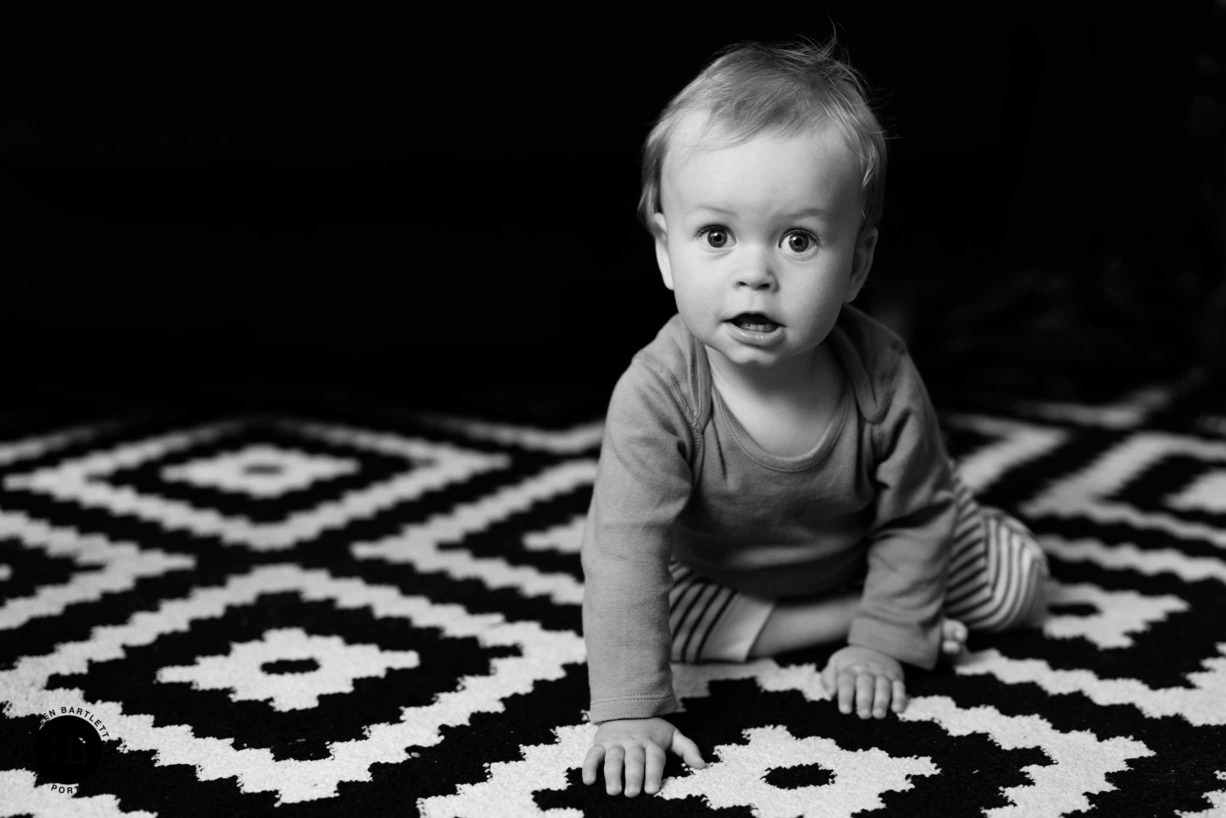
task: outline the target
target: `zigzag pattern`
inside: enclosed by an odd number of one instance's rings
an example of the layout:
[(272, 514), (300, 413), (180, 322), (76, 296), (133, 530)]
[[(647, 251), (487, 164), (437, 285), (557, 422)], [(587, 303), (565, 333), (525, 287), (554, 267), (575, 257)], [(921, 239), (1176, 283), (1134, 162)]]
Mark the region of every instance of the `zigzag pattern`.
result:
[[(0, 815), (56, 815), (73, 805), (100, 815), (315, 814), (337, 810), (444, 816), (595, 815), (611, 807), (599, 787), (583, 787), (578, 771), (593, 730), (586, 722), (587, 684), (579, 611), (583, 589), (577, 549), (599, 449), (599, 423), (557, 430), (426, 415), (377, 426), (285, 417), (101, 424), (0, 443)], [(1172, 390), (1155, 387), (1112, 406), (1017, 405), (1011, 413), (947, 415), (946, 428), (966, 480), (984, 501), (1024, 517), (1044, 543), (1056, 582), (1051, 614), (1039, 628), (975, 638), (960, 662), (911, 677), (912, 704), (900, 718), (871, 723), (840, 715), (817, 677), (826, 655), (820, 649), (742, 665), (678, 666), (679, 723), (713, 763), (697, 772), (670, 761), (663, 791), (634, 805), (641, 815), (860, 815), (882, 810), (911, 815), (1212, 815), (1226, 811), (1226, 443), (1214, 418), (1174, 407)], [(73, 788), (53, 783), (33, 755), (34, 739), (51, 714), (88, 713), (103, 739), (99, 768)]]

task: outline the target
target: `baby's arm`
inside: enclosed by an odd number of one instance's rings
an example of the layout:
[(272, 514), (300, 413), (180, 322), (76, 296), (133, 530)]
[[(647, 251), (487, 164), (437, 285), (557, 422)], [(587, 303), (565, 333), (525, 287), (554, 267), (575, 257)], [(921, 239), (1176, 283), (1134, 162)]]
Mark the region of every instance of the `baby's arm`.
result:
[(583, 537), (582, 556), (585, 580), (583, 619), (592, 699), (590, 718), (600, 726), (584, 764), (584, 779), (590, 783), (603, 762), (609, 793), (621, 792), (624, 769), (627, 795), (637, 794), (645, 782), (649, 793), (658, 789), (665, 751), (673, 750), (689, 762), (702, 763), (697, 748), (661, 717), (677, 709), (669, 661), (671, 646), (668, 597), (671, 587), (669, 530), (689, 498), (692, 480), (689, 457), (695, 442), (689, 419), (670, 383), (640, 360), (620, 379), (611, 399), (593, 496)]
[(623, 768), (625, 781), (625, 795), (633, 798), (641, 791), (651, 795), (659, 791), (667, 750), (676, 753), (691, 767), (701, 769), (706, 765), (696, 745), (669, 722), (659, 717), (642, 719), (623, 719), (607, 721), (600, 725), (583, 766), (583, 783), (590, 785), (596, 781), (598, 772), (603, 762), (607, 794), (618, 795), (622, 790)]
[(872, 478), (876, 488), (873, 527), (869, 534), (868, 571), (858, 611), (852, 622), (847, 647), (833, 655), (825, 673), (828, 688), (835, 692), (842, 711), (885, 715), (883, 707), (900, 711), (906, 702), (902, 662), (928, 668), (934, 667), (942, 645), (942, 616), (955, 514), (952, 477), (935, 411), (911, 358), (903, 353), (892, 382), (889, 408), (877, 427), (874, 442)]

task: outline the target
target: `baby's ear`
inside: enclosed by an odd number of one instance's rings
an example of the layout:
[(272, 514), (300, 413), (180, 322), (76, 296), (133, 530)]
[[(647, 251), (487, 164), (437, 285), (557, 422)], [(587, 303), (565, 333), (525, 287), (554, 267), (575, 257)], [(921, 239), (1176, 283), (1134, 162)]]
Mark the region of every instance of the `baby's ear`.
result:
[(667, 246), (667, 231), (665, 219), (662, 213), (658, 212), (652, 215), (653, 234), (658, 267), (665, 285), (670, 290), (674, 289), (671, 267)]
[(844, 303), (850, 303), (855, 299), (866, 280), (870, 271), (879, 234), (877, 228), (873, 228), (857, 238), (857, 242), (853, 260), (853, 267), (846, 292)]

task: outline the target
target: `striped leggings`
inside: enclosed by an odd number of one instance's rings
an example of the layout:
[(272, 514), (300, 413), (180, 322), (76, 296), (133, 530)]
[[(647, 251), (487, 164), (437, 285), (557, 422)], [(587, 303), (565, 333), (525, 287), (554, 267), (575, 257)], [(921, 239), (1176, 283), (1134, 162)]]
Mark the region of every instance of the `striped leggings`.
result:
[[(955, 472), (956, 522), (944, 611), (945, 617), (962, 621), (971, 631), (1002, 631), (1037, 618), (1044, 608), (1048, 563), (1035, 537), (1021, 522), (999, 510), (979, 505)], [(774, 600), (752, 597), (712, 581), (675, 562), (670, 567), (674, 582), (670, 597), (670, 624), (673, 636), (672, 657), (673, 662), (744, 661), (774, 608)]]

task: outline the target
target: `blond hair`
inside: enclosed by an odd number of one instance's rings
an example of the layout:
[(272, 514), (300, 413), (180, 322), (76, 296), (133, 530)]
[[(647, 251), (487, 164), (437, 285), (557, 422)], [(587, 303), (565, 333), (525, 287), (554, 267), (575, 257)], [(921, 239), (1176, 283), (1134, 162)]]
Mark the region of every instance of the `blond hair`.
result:
[(805, 40), (783, 45), (742, 42), (724, 50), (666, 106), (645, 141), (642, 162), (642, 189), (637, 213), (649, 231), (654, 232), (652, 217), (661, 210), (660, 181), (665, 157), (680, 123), (696, 115), (706, 114), (706, 129), (717, 128), (722, 137), (737, 145), (769, 130), (789, 135), (826, 122), (834, 126), (855, 154), (861, 168), (862, 234), (876, 226), (883, 210), (886, 161), (885, 134), (868, 102), (864, 81), (839, 55), (833, 38), (822, 46)]

